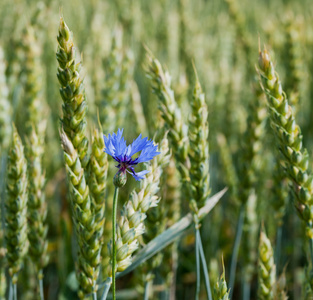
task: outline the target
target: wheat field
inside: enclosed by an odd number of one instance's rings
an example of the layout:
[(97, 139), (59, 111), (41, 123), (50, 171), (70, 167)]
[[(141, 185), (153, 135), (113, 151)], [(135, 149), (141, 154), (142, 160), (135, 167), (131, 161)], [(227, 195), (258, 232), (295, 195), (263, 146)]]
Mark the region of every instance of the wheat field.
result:
[(313, 299), (313, 26), (313, 4), (308, 0), (241, 1), (237, 0), (130, 0), (92, 1), (72, 0), (0, 0), (0, 299), (18, 300), (82, 299), (241, 300), (258, 299), (262, 300)]

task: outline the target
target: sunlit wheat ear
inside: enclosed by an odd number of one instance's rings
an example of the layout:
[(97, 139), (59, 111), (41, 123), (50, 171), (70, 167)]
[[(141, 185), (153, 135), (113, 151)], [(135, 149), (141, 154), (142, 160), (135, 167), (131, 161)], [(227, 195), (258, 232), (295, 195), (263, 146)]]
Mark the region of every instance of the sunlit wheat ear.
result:
[(26, 142), (26, 155), (28, 166), (28, 219), (29, 229), (28, 238), (30, 242), (29, 251), (30, 256), (35, 265), (37, 274), (40, 279), (42, 278), (42, 270), (48, 263), (47, 249), (48, 245), (47, 240), (47, 236), (48, 228), (46, 223), (47, 209), (47, 205), (45, 201), (44, 184), (45, 186), (45, 172), (42, 165), (42, 160), (44, 152), (44, 142), (46, 126), (46, 121), (44, 118), (44, 103), (42, 95), (43, 90), (42, 81), (42, 77), (43, 73), (42, 66), (40, 59), (41, 51), (40, 46), (35, 36), (34, 27), (28, 26), (25, 30), (23, 37), (22, 47), (25, 57), (23, 63), (23, 79), (25, 103), (24, 108), (25, 108)]
[(45, 173), (42, 167), (42, 156), (44, 152), (44, 147), (40, 138), (33, 129), (30, 136), (27, 138), (26, 145), (26, 151), (28, 167), (28, 220), (29, 228), (28, 237), (30, 244), (29, 249), (29, 253), (33, 262), (35, 263), (39, 278), (42, 278), (42, 269), (48, 264), (48, 257), (47, 253), (48, 243), (47, 238), (48, 228), (46, 223), (47, 209), (47, 204), (45, 200), (44, 186), (45, 184)]
[(82, 167), (85, 168), (89, 160), (87, 151), (88, 149), (88, 140), (86, 134), (87, 125), (86, 121), (87, 105), (84, 86), (83, 79), (80, 75), (81, 64), (76, 61), (76, 51), (73, 42), (73, 35), (64, 21), (62, 17), (60, 20), (59, 32), (57, 37), (58, 43), (58, 49), (56, 55), (59, 66), (58, 68), (57, 75), (60, 85), (60, 92), (63, 102), (62, 108), (63, 112), (63, 115), (61, 120), (63, 129), (72, 142), (74, 147), (78, 152)]
[[(99, 274), (99, 270), (101, 245), (102, 221), (103, 223), (102, 209), (98, 210), (96, 205), (91, 200), (89, 192), (87, 172), (86, 168), (89, 161), (88, 152), (88, 140), (86, 134), (87, 125), (86, 118), (87, 105), (83, 83), (79, 73), (80, 69), (80, 64), (75, 62), (75, 51), (72, 34), (62, 18), (61, 17), (58, 38), (58, 50), (56, 55), (59, 65), (57, 75), (61, 86), (60, 92), (63, 102), (63, 115), (61, 120), (62, 128), (60, 132), (61, 144), (63, 148), (66, 168), (70, 187), (70, 194), (73, 218), (78, 244), (78, 260), (76, 263), (76, 276), (79, 283), (79, 297), (83, 299), (86, 294), (92, 293), (95, 294), (97, 290), (97, 279)], [(96, 217), (99, 220), (98, 226), (94, 226)], [(95, 193), (94, 186), (91, 187)], [(93, 214), (100, 211), (100, 214)]]
[(255, 188), (258, 182), (259, 170), (259, 166), (262, 161), (262, 158), (259, 153), (262, 153), (265, 133), (265, 126), (267, 118), (266, 99), (262, 90), (258, 82), (254, 82), (254, 91), (253, 96), (248, 105), (248, 116), (246, 122), (247, 127), (240, 142), (241, 146), (240, 157), (240, 161), (238, 173), (238, 177), (241, 179), (239, 185), (239, 198), (243, 204), (247, 201), (252, 189)]
[(302, 93), (301, 88), (303, 88), (304, 67), (304, 63), (303, 59), (304, 55), (303, 46), (303, 41), (301, 37), (301, 32), (303, 29), (303, 23), (301, 18), (296, 18), (292, 12), (288, 11), (285, 16), (284, 24), (285, 38), (285, 50), (284, 61), (287, 75), (285, 85), (290, 104), (296, 115), (299, 110), (299, 104), (300, 97)]
[(174, 92), (171, 86), (171, 79), (170, 74), (166, 71), (164, 71), (160, 63), (151, 53), (147, 53), (147, 59), (148, 63), (146, 72), (151, 84), (153, 93), (155, 93), (158, 98), (159, 109), (169, 131), (169, 138), (171, 142), (171, 147), (173, 148), (173, 152), (177, 161), (178, 165), (183, 181), (190, 181), (187, 168), (189, 167), (188, 151), (189, 150), (188, 128), (183, 120), (181, 111), (175, 100)]
[[(89, 182), (90, 194), (91, 194), (94, 208), (93, 209), (95, 215), (99, 214), (99, 221), (104, 218), (105, 203), (106, 197), (107, 179), (108, 165), (107, 154), (103, 152), (104, 147), (104, 142), (102, 134), (98, 129), (95, 129), (92, 136), (92, 152), (90, 158), (90, 170), (88, 182)], [(103, 227), (104, 220), (101, 221)]]
[(217, 142), (219, 149), (219, 153), (221, 157), (221, 162), (225, 176), (225, 182), (229, 188), (232, 200), (233, 201), (238, 204), (239, 204), (239, 181), (238, 174), (237, 174), (229, 146), (226, 138), (223, 134), (219, 133), (217, 136)]
[[(162, 194), (160, 190), (158, 193), (159, 197), (159, 202), (157, 206), (150, 210), (146, 214), (147, 216), (144, 222), (145, 228), (145, 232), (143, 236), (143, 240), (145, 244), (146, 244), (163, 232), (167, 226), (167, 216), (168, 206), (167, 199), (162, 198)], [(164, 253), (160, 252), (147, 261), (146, 264), (139, 269), (136, 275), (138, 275), (144, 278), (144, 281), (152, 281), (154, 277), (153, 271), (157, 268), (161, 266), (163, 259), (163, 254)], [(159, 147), (160, 155), (165, 156), (166, 159), (161, 159), (165, 162), (159, 166), (160, 174), (160, 181), (159, 185), (161, 190), (161, 183), (164, 182), (164, 172), (168, 165), (171, 155), (166, 134), (160, 142)], [(151, 165), (159, 163), (159, 156), (153, 161)]]
[(214, 286), (214, 290), (213, 297), (214, 300), (229, 300), (229, 290), (228, 290), (226, 281), (225, 277), (225, 273), (224, 264), (223, 265), (223, 272), (220, 277), (216, 282)]
[(268, 51), (265, 49), (259, 53), (259, 73), (262, 86), (267, 97), (271, 124), (276, 140), (279, 149), (281, 153), (281, 164), (287, 175), (294, 183), (295, 204), (300, 217), (307, 223), (307, 233), (308, 237), (313, 238), (313, 234), (312, 223), (313, 219), (312, 210), (313, 178), (309, 169), (309, 157), (306, 149), (303, 147), (301, 130), (295, 119), (293, 111), (288, 102), (287, 96), (283, 90), (282, 86)]
[[(106, 203), (107, 184), (108, 162), (107, 158), (107, 154), (103, 152), (104, 146), (104, 142), (102, 134), (99, 129), (95, 129), (92, 136), (92, 150), (90, 158), (89, 171), (89, 175), (88, 184), (90, 189), (90, 193), (92, 202), (92, 210), (94, 218), (94, 223), (93, 227), (94, 231), (94, 236), (97, 236), (98, 245), (95, 245), (93, 251), (98, 253), (98, 256), (102, 256), (103, 252), (104, 253), (101, 249), (107, 246), (103, 244), (104, 240), (104, 228)], [(110, 257), (102, 257), (101, 260), (102, 261)], [(97, 265), (97, 269), (101, 266)]]
[(3, 150), (7, 149), (10, 143), (12, 128), (11, 124), (12, 110), (11, 105), (9, 101), (9, 90), (7, 84), (5, 73), (6, 66), (4, 60), (4, 54), (2, 49), (0, 46), (0, 157)]
[(278, 161), (276, 159), (276, 164), (273, 171), (273, 185), (272, 189), (273, 195), (273, 201), (271, 201), (271, 204), (274, 210), (275, 215), (273, 216), (275, 217), (277, 226), (280, 227), (283, 225), (283, 218), (285, 214), (286, 210), (286, 206), (288, 199), (288, 180), (286, 176), (282, 171), (281, 173), (281, 168)]
[(46, 128), (46, 122), (44, 119), (44, 111), (45, 107), (43, 93), (43, 77), (44, 71), (42, 67), (41, 56), (41, 46), (35, 35), (35, 31), (33, 27), (29, 25), (24, 31), (22, 43), (22, 48), (24, 56), (22, 67), (22, 78), (25, 101), (23, 101), (24, 107), (26, 111), (25, 117), (25, 123), (28, 136), (32, 132), (33, 128), (43, 144), (44, 136)]
[(63, 130), (60, 133), (61, 142), (64, 152), (65, 165), (66, 167), (70, 189), (70, 194), (73, 217), (74, 224), (78, 242), (78, 260), (76, 264), (76, 274), (80, 287), (79, 295), (82, 299), (86, 293), (87, 294), (94, 292), (97, 288), (96, 281), (98, 277), (99, 271), (98, 267), (100, 262), (100, 252), (99, 241), (102, 237), (98, 235), (97, 227), (94, 226), (95, 218), (92, 211), (92, 204), (89, 194), (89, 190), (81, 163), (77, 152), (72, 143)]
[(110, 53), (106, 59), (104, 65), (105, 79), (104, 88), (102, 92), (102, 97), (98, 104), (100, 112), (100, 118), (101, 124), (106, 133), (114, 131), (116, 128), (123, 127), (125, 123), (125, 119), (129, 102), (134, 64), (134, 59), (131, 50), (125, 51), (122, 46), (122, 32), (119, 27), (115, 32), (112, 39), (112, 44)]
[(7, 252), (6, 256), (8, 261), (9, 271), (13, 284), (16, 284), (18, 279), (18, 273), (22, 267), (23, 260), (28, 249), (27, 230), (28, 232), (27, 219), (27, 163), (24, 154), (24, 149), (20, 138), (14, 126), (13, 131), (13, 135), (12, 144), (9, 151), (7, 173), (7, 195), (5, 203), (6, 216), (5, 241), (6, 239)]
[(189, 122), (189, 130), (188, 132), (190, 144), (189, 156), (190, 162), (190, 168), (189, 172), (190, 176), (190, 186), (192, 198), (195, 202), (198, 209), (202, 207), (210, 193), (209, 155), (209, 144), (208, 139), (209, 135), (208, 114), (208, 110), (204, 94), (197, 76), (196, 79), (191, 106), (192, 110)]
[(260, 236), (259, 246), (258, 275), (258, 298), (262, 300), (273, 299), (274, 293), (275, 280), (276, 272), (276, 267), (274, 263), (274, 259), (273, 250), (270, 242), (265, 233), (262, 229)]
[(117, 127), (116, 120), (116, 106), (119, 101), (119, 95), (121, 72), (122, 70), (121, 65), (123, 60), (122, 39), (122, 31), (119, 27), (114, 33), (112, 39), (112, 43), (110, 53), (106, 59), (104, 63), (105, 81), (104, 90), (103, 88), (101, 99), (98, 104), (100, 113), (100, 121), (102, 126), (105, 130), (105, 133), (114, 131)]
[(258, 198), (254, 190), (251, 190), (247, 201), (245, 207), (245, 212), (243, 228), (243, 235), (242, 246), (240, 250), (241, 252), (241, 259), (243, 263), (243, 267), (244, 269), (242, 273), (242, 277), (246, 282), (250, 284), (255, 273), (255, 266), (257, 258), (257, 240), (259, 225), (258, 221), (257, 208), (257, 202)]

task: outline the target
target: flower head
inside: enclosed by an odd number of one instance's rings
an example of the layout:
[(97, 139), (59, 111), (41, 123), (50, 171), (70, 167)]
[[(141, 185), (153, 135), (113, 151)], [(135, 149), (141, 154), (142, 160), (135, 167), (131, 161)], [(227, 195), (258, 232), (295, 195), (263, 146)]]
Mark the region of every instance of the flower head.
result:
[[(117, 168), (119, 168), (118, 173), (123, 174), (129, 173), (138, 181), (144, 178), (144, 175), (150, 172), (146, 170), (139, 172), (135, 172), (134, 167), (138, 164), (143, 162), (147, 162), (154, 158), (157, 155), (161, 153), (157, 151), (157, 145), (154, 145), (153, 141), (148, 139), (147, 137), (143, 138), (141, 134), (129, 145), (127, 147), (124, 137), (122, 136), (123, 132), (123, 129), (118, 129), (117, 133), (109, 134), (108, 137), (104, 136), (105, 147), (104, 151), (111, 156), (118, 162)], [(136, 158), (132, 158), (137, 152), (141, 152)]]

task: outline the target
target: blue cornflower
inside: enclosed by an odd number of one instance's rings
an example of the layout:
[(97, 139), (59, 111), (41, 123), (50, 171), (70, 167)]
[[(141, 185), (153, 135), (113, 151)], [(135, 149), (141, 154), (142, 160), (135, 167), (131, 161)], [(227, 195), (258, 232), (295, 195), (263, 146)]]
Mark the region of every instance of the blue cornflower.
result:
[[(112, 156), (118, 163), (117, 168), (119, 168), (118, 174), (122, 174), (125, 176), (127, 171), (129, 173), (138, 181), (144, 178), (149, 171), (145, 170), (140, 172), (135, 172), (134, 167), (140, 163), (149, 161), (157, 155), (161, 153), (157, 151), (157, 145), (154, 145), (153, 141), (148, 139), (147, 137), (143, 138), (141, 134), (130, 145), (126, 146), (126, 142), (123, 136), (123, 129), (118, 129), (117, 134), (113, 133), (111, 136), (109, 133), (108, 137), (104, 136), (105, 147), (104, 151), (108, 154)], [(139, 152), (141, 153), (136, 158), (132, 158), (132, 156)]]

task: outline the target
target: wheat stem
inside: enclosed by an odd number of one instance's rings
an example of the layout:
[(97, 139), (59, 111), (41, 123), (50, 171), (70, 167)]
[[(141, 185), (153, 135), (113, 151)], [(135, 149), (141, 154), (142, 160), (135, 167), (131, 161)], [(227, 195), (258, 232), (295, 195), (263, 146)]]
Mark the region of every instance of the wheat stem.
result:
[(40, 300), (44, 300), (44, 295), (43, 284), (43, 280), (41, 277), (39, 280), (40, 297)]
[(149, 297), (151, 285), (151, 281), (149, 280), (147, 280), (145, 286), (144, 295), (143, 299), (145, 300), (149, 300)]
[(243, 230), (245, 206), (246, 205), (242, 204), (240, 210), (237, 226), (236, 231), (235, 241), (232, 254), (229, 281), (229, 290), (230, 288), (229, 298), (232, 299), (234, 285), (235, 283), (236, 269), (238, 256), (240, 243)]
[(279, 272), (279, 263), (281, 254), (282, 236), (283, 229), (282, 226), (279, 226), (277, 230), (276, 237), (275, 257), (277, 276)]
[[(196, 292), (195, 299), (197, 300), (199, 299), (200, 287), (201, 280), (200, 265), (200, 258), (199, 253), (200, 255), (199, 241), (199, 237), (196, 233), (195, 252), (196, 250), (196, 276), (197, 280), (196, 281)], [(198, 230), (197, 228), (196, 230)]]
[(212, 295), (210, 286), (209, 273), (207, 267), (207, 265), (203, 248), (202, 241), (199, 228), (197, 229), (196, 230), (196, 235), (198, 235), (199, 243), (199, 248), (202, 265), (205, 279), (205, 283), (207, 294), (207, 296), (208, 300), (212, 300)]
[(115, 292), (116, 288), (115, 282), (116, 262), (116, 252), (117, 254), (116, 247), (116, 218), (117, 210), (118, 196), (119, 188), (117, 187), (115, 187), (113, 202), (113, 206), (112, 223), (113, 228), (112, 229), (112, 242), (113, 246), (112, 269), (112, 292), (113, 300), (117, 299), (116, 298)]
[(13, 300), (17, 300), (17, 284), (15, 283), (13, 283)]

